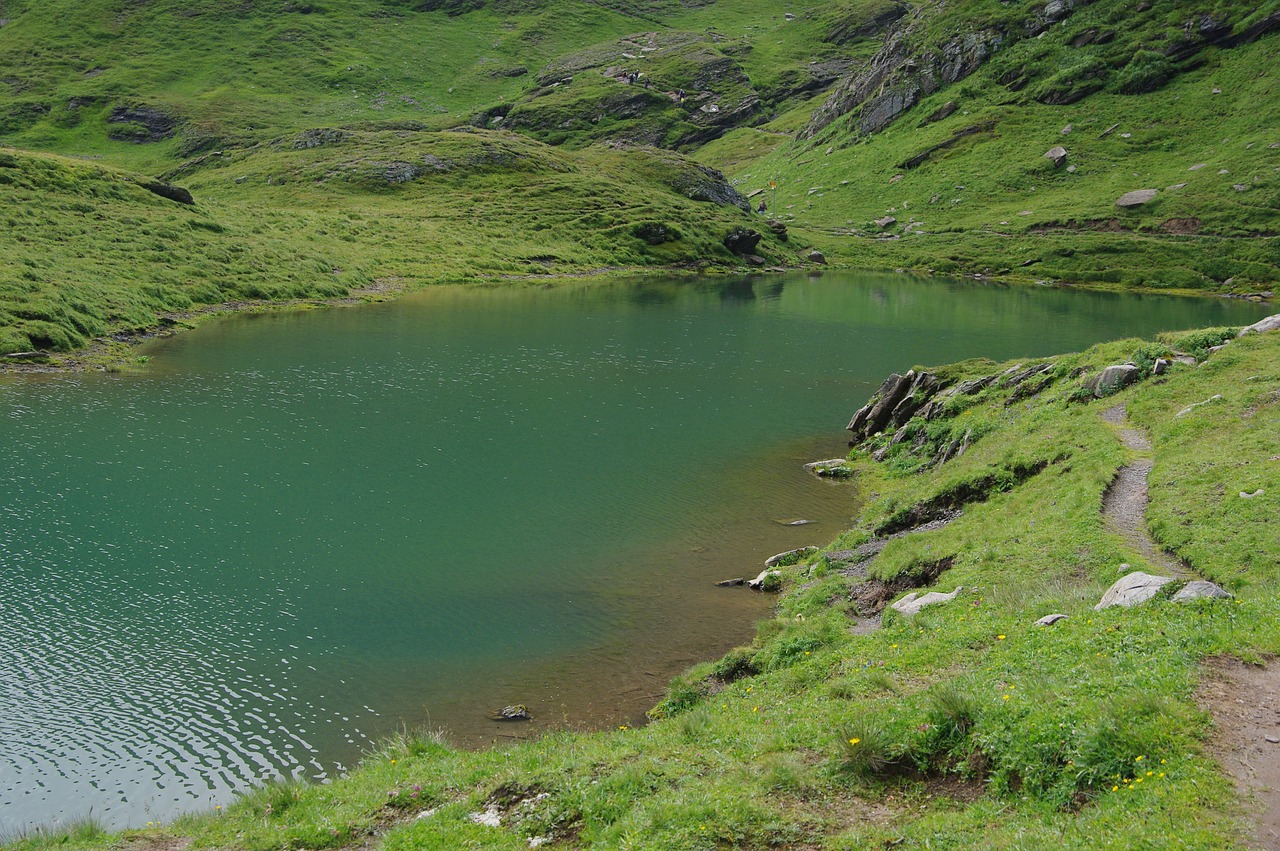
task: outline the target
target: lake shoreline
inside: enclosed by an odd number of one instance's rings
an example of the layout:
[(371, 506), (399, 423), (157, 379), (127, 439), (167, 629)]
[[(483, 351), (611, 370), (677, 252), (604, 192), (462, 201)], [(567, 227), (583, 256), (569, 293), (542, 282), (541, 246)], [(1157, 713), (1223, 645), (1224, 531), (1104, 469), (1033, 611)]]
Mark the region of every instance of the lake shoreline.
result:
[[(133, 352), (137, 346), (192, 329), (210, 320), (233, 315), (358, 306), (394, 300), (409, 293), (436, 286), (475, 286), (673, 275), (695, 277), (761, 276), (793, 273), (806, 267), (690, 269), (686, 264), (672, 267), (610, 267), (578, 272), (518, 275), (498, 275), (457, 282), (436, 282), (414, 286), (401, 277), (380, 278), (369, 286), (352, 289), (347, 295), (328, 299), (311, 298), (280, 300), (238, 300), (161, 314), (156, 324), (148, 328), (94, 339), (88, 346), (68, 352), (40, 352), (31, 360), (0, 357), (0, 375), (62, 374), (94, 371), (127, 372), (145, 368)], [(1206, 290), (1139, 287), (1102, 283), (1085, 285), (1065, 282), (1043, 282), (1027, 276), (967, 274), (963, 275), (937, 274), (927, 270), (883, 269), (833, 263), (809, 268), (812, 273), (831, 271), (895, 274), (924, 279), (946, 279), (1013, 287), (1046, 287), (1087, 292), (1106, 292), (1183, 297), (1206, 297), (1269, 304), (1276, 300)]]

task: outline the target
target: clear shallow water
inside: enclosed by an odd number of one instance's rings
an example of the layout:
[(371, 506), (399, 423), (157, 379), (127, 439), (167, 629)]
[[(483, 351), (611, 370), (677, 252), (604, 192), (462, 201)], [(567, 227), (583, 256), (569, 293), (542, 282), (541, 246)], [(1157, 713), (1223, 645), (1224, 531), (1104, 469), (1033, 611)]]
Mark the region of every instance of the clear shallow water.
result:
[[(918, 281), (894, 276), (828, 274), (725, 281), (650, 281), (428, 291), (387, 305), (234, 318), (154, 345), (147, 375), (26, 377), (0, 384), (0, 833), (92, 814), (113, 826), (137, 825), (232, 799), (234, 790), (270, 776), (332, 777), (354, 763), (363, 747), (402, 724), (443, 726), (467, 744), (554, 726), (635, 723), (657, 699), (669, 674), (747, 640), (770, 600), (713, 581), (754, 574), (772, 552), (831, 539), (854, 512), (853, 491), (809, 478), (800, 464), (846, 451), (842, 424), (890, 371), (978, 356), (1001, 359), (1073, 350), (1097, 341), (1173, 328), (1253, 322), (1268, 311), (1244, 303)], [(538, 717), (533, 726), (494, 725), (484, 711), (511, 702), (527, 702)], [(817, 521), (798, 529), (775, 522), (795, 518)]]

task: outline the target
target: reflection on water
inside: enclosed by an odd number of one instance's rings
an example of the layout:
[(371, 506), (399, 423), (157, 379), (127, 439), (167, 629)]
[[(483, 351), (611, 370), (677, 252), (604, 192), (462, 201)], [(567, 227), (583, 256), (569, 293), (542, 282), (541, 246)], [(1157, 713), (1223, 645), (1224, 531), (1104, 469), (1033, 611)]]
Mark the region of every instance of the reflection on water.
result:
[[(840, 427), (889, 371), (980, 355), (1001, 358), (1046, 354), (1167, 328), (1251, 322), (1263, 312), (1247, 304), (917, 281), (886, 276), (828, 275), (431, 290), (385, 306), (234, 318), (155, 345), (148, 375), (17, 378), (0, 383), (0, 758), (0, 833), (92, 813), (112, 826), (137, 825), (229, 799), (233, 790), (269, 776), (329, 777), (345, 769), (374, 738), (402, 724), (444, 726), (462, 743), (481, 743), (513, 730), (485, 720), (485, 711), (512, 701), (529, 704), (538, 718), (520, 731), (641, 721), (673, 672), (747, 640), (770, 600), (714, 581), (753, 574), (774, 551), (830, 540), (853, 513), (853, 490), (814, 480), (799, 465), (845, 451)], [(817, 521), (797, 528), (775, 522), (794, 517)]]

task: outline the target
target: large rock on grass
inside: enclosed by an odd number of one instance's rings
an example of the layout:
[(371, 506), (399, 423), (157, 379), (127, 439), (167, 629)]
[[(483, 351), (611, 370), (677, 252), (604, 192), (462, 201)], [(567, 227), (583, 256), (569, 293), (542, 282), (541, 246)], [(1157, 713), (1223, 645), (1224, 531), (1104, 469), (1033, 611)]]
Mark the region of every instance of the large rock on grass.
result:
[(1280, 331), (1280, 314), (1275, 314), (1264, 319), (1239, 331), (1236, 337), (1240, 337), (1255, 333), (1266, 333), (1274, 331)]
[(1147, 601), (1156, 596), (1163, 587), (1174, 580), (1169, 577), (1153, 575), (1138, 571), (1125, 575), (1109, 588), (1094, 609), (1101, 610), (1114, 606), (1131, 607)]
[(1115, 201), (1115, 206), (1123, 208), (1130, 208), (1140, 206), (1149, 202), (1156, 198), (1159, 190), (1153, 189), (1142, 189), (1132, 191), (1123, 195)]
[(1132, 364), (1121, 364), (1107, 367), (1086, 382), (1086, 386), (1093, 391), (1095, 397), (1100, 398), (1110, 395), (1137, 381), (1140, 374), (1138, 367)]
[(1172, 597), (1172, 602), (1185, 602), (1200, 599), (1228, 599), (1232, 597), (1230, 593), (1214, 583), (1203, 580), (1196, 580), (1188, 583)]

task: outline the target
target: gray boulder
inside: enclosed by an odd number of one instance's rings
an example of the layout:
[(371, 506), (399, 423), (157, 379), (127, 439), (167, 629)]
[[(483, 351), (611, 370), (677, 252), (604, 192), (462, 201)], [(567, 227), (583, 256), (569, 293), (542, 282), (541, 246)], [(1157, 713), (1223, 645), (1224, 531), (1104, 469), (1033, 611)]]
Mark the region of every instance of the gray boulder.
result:
[(808, 262), (820, 264), (826, 264), (826, 259), (822, 252), (815, 249), (813, 249), (806, 254), (805, 258)]
[(1131, 607), (1146, 601), (1157, 595), (1163, 586), (1173, 581), (1171, 577), (1157, 576), (1138, 571), (1124, 576), (1111, 586), (1094, 609), (1101, 610), (1114, 606)]
[(1237, 337), (1241, 337), (1254, 333), (1265, 333), (1280, 330), (1280, 314), (1275, 314), (1245, 328), (1238, 332)]
[(1050, 159), (1055, 166), (1061, 166), (1065, 161), (1067, 157), (1067, 151), (1063, 146), (1059, 145), (1051, 148), (1044, 155), (1044, 157)]
[(963, 590), (963, 586), (959, 586), (951, 593), (930, 592), (923, 595), (918, 595), (914, 592), (908, 594), (890, 606), (907, 617), (916, 615), (923, 607), (951, 601)]
[(1108, 367), (1087, 381), (1085, 385), (1092, 390), (1095, 397), (1100, 398), (1113, 394), (1135, 382), (1139, 378), (1140, 370), (1134, 364), (1121, 364)]
[(875, 224), (882, 229), (887, 228), (897, 222), (896, 218), (892, 216), (886, 216), (875, 220)]
[(1153, 374), (1158, 376), (1165, 374), (1172, 365), (1172, 361), (1164, 358), (1157, 358), (1152, 369)]
[(1172, 602), (1185, 602), (1198, 599), (1229, 599), (1232, 595), (1214, 583), (1202, 580), (1197, 580), (1188, 583), (1172, 597)]
[(1147, 203), (1154, 199), (1158, 194), (1158, 190), (1154, 189), (1142, 189), (1129, 192), (1123, 195), (1115, 201), (1115, 206), (1123, 208), (1127, 208), (1139, 206)]
[(1061, 620), (1066, 619), (1068, 615), (1061, 613), (1054, 613), (1043, 617), (1035, 622), (1035, 626), (1049, 626)]

